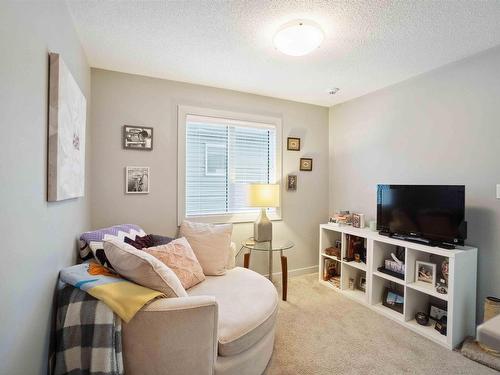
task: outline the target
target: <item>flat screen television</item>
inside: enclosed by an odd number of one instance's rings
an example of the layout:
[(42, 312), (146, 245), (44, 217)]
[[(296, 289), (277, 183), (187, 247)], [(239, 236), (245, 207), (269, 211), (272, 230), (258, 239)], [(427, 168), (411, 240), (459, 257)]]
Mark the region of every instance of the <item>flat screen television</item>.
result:
[(408, 240), (414, 240), (432, 245), (463, 245), (467, 234), (464, 210), (465, 206), (465, 186), (461, 185), (387, 185), (379, 184), (377, 188), (377, 230), (386, 235), (398, 237)]

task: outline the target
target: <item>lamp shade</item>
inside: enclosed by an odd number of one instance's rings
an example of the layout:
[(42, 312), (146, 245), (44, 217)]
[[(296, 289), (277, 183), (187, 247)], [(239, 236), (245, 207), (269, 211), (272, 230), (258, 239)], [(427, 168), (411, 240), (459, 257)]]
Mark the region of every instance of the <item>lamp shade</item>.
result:
[(250, 184), (248, 198), (249, 196), (249, 205), (252, 207), (261, 207), (265, 208), (274, 207), (279, 207), (279, 184)]

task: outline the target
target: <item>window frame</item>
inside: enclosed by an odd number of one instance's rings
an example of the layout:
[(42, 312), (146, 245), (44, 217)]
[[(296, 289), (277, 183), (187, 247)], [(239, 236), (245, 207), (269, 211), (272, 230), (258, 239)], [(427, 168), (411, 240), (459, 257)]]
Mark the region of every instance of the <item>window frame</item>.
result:
[(282, 219), (282, 194), (283, 192), (282, 179), (282, 119), (278, 117), (208, 108), (185, 105), (178, 105), (177, 131), (178, 139), (177, 192), (177, 221), (179, 226), (185, 220), (208, 223), (241, 223), (254, 222), (257, 217), (256, 213), (212, 214), (186, 216), (186, 123), (188, 115), (219, 118), (225, 119), (234, 123), (241, 123), (243, 126), (248, 123), (261, 124), (274, 127), (276, 132), (276, 164), (275, 168), (276, 174), (276, 179), (275, 183), (279, 184), (280, 196), (280, 206), (273, 211), (268, 213), (269, 218), (274, 221)]

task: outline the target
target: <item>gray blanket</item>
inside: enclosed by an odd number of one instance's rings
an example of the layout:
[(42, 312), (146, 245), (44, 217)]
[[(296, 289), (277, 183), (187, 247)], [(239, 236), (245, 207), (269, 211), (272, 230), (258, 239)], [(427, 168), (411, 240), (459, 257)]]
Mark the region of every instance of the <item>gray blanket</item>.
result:
[(84, 292), (70, 285), (66, 285), (58, 292), (56, 331), (56, 360), (54, 374), (59, 375), (65, 374), (76, 375), (120, 375), (124, 373), (123, 368), (121, 338), (121, 319), (112, 312), (107, 305)]

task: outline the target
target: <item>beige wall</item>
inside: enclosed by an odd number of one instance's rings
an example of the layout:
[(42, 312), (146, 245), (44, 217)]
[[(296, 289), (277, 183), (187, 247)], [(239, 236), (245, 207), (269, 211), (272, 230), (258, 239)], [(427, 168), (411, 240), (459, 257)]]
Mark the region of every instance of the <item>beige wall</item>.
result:
[(0, 164), (0, 230), (1, 236), (0, 295), (0, 373), (11, 375), (46, 374), (53, 296), (60, 268), (74, 263), (78, 235), (90, 227), (88, 190), (85, 198), (76, 199), (55, 203), (47, 203), (46, 197), (48, 62), (48, 52), (53, 51), (61, 54), (87, 98), (90, 108), (90, 70), (73, 27), (65, 2), (26, 2), (0, 1), (0, 8), (0, 147), (1, 151)]
[[(232, 91), (102, 70), (92, 69), (92, 124), (93, 128), (92, 151), (92, 226), (96, 228), (119, 223), (138, 223), (148, 232), (175, 235), (177, 228), (177, 105), (184, 104), (281, 117), (283, 121), (283, 136), (301, 136), (303, 149), (299, 152), (283, 151), (283, 175), (298, 173), (298, 191), (283, 193), (283, 220), (274, 224), (275, 238), (292, 239), (297, 246), (288, 253), (290, 270), (317, 266), (318, 225), (327, 219), (328, 211), (328, 108), (321, 107)], [(152, 152), (122, 149), (121, 133), (123, 124), (153, 126), (154, 130), (154, 148)], [(149, 195), (124, 195), (124, 169), (126, 165), (151, 166), (151, 191)], [(237, 243), (253, 234), (253, 224), (235, 224), (233, 238)], [(314, 170), (310, 172), (298, 172), (299, 156), (314, 157)], [(256, 254), (252, 260), (252, 268), (263, 273), (267, 272), (266, 254)], [(279, 271), (278, 257), (276, 257), (274, 272)]]
[(478, 286), (478, 318), (482, 321), (482, 306), (484, 297), (491, 295), (500, 296), (500, 200), (495, 198), (495, 185), (500, 183), (500, 48), (470, 58), (447, 66), (369, 95), (332, 107), (330, 111), (330, 168), (331, 172), (330, 191), (330, 210), (347, 209), (363, 212), (373, 219), (376, 214), (376, 183), (424, 184), (466, 184), (466, 219), (468, 223), (468, 243), (479, 247)]

